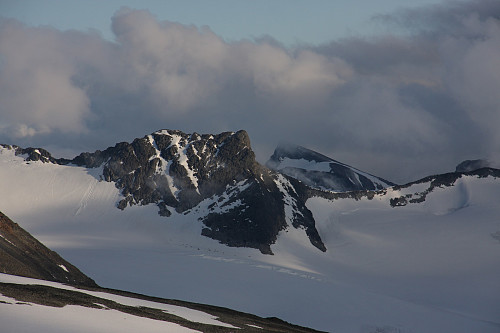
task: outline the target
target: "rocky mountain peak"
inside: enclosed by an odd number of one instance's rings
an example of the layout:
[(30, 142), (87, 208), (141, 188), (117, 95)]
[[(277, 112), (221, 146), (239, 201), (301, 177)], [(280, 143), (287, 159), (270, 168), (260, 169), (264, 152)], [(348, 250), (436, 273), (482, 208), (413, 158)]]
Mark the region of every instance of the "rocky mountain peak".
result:
[(226, 132), (214, 135), (193, 133), (189, 134), (174, 130), (160, 130), (128, 143), (124, 141), (102, 151), (98, 150), (93, 153), (82, 153), (70, 162), (90, 168), (102, 168), (102, 180), (114, 182), (124, 197), (118, 204), (118, 208), (125, 209), (131, 205), (157, 204), (159, 210), (159, 214), (168, 218), (174, 213), (193, 214), (204, 224), (202, 234), (231, 246), (241, 246), (257, 248), (264, 253), (272, 253), (270, 245), (274, 243), (279, 232), (289, 227), (303, 228), (313, 244), (324, 252), (326, 250), (315, 228), (313, 216), (305, 205), (305, 199), (301, 197), (290, 181), (264, 167), (257, 162), (246, 131)]
[(103, 166), (103, 180), (116, 182), (125, 197), (118, 206), (123, 210), (127, 205), (157, 203), (162, 209), (162, 214), (170, 215), (166, 206), (175, 208), (179, 213), (193, 207), (205, 198), (220, 192), (232, 180), (239, 181), (259, 173), (254, 153), (251, 149), (248, 135), (245, 131), (231, 132), (226, 132), (216, 135), (202, 134), (188, 134), (175, 130), (160, 130), (144, 137), (135, 139), (132, 143), (122, 142), (103, 151), (97, 151), (93, 153), (82, 153), (73, 160), (75, 164), (92, 168)]
[(366, 190), (379, 190), (394, 185), (393, 183), (359, 170), (314, 151), (300, 146), (286, 144), (282, 144), (277, 147), (266, 165), (272, 169), (294, 178), (311, 187), (316, 189), (340, 192)]

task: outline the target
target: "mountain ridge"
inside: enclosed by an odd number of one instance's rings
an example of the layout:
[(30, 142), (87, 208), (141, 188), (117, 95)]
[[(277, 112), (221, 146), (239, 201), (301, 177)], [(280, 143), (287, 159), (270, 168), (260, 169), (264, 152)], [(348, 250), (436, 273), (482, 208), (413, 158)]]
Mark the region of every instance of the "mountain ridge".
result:
[(389, 188), (375, 191), (363, 190), (340, 192), (335, 192), (316, 189), (308, 187), (306, 195), (308, 198), (319, 197), (331, 200), (351, 198), (357, 201), (363, 198), (371, 200), (377, 196), (386, 195), (390, 189), (394, 194), (402, 190), (409, 189), (415, 185), (420, 185), (428, 183), (428, 187), (421, 189), (417, 192), (407, 194), (390, 198), (390, 207), (398, 207), (405, 206), (409, 204), (415, 204), (424, 202), (427, 195), (437, 188), (444, 188), (454, 186), (457, 180), (467, 176), (474, 176), (478, 178), (488, 178), (486, 177), (500, 178), (500, 169), (486, 167), (477, 169), (472, 171), (452, 172), (428, 176), (412, 182), (402, 185), (396, 185)]
[[(17, 146), (1, 145), (4, 149), (12, 149), (28, 162), (35, 161), (65, 165), (73, 165), (93, 169), (102, 169), (98, 176), (100, 181), (113, 182), (124, 197), (116, 204), (122, 210), (134, 205), (157, 205), (159, 215), (168, 219), (173, 211), (184, 215), (202, 211), (196, 218), (203, 224), (202, 235), (216, 240), (228, 246), (255, 248), (266, 254), (272, 254), (271, 245), (275, 243), (279, 233), (290, 228), (303, 229), (312, 244), (323, 252), (327, 250), (315, 226), (315, 219), (305, 203), (311, 197), (339, 198), (348, 196), (354, 198), (371, 197), (387, 188), (403, 188), (431, 177), (452, 177), (461, 173), (451, 173), (447, 176), (432, 176), (404, 185), (398, 185), (364, 172), (319, 153), (301, 146), (286, 144), (279, 145), (265, 166), (258, 163), (252, 150), (248, 133), (244, 130), (214, 134), (185, 133), (181, 131), (163, 129), (129, 142), (121, 142), (102, 151), (84, 152), (72, 159), (54, 158), (47, 150), (40, 148), (22, 148)], [(391, 205), (398, 206), (425, 200), (425, 195), (418, 197), (401, 197), (391, 199)], [(433, 185), (426, 192), (432, 191)]]
[(122, 210), (133, 205), (157, 204), (159, 214), (167, 218), (171, 215), (173, 210), (178, 213), (187, 214), (207, 200), (211, 202), (206, 209), (205, 214), (197, 218), (204, 224), (202, 234), (229, 246), (258, 248), (262, 253), (272, 254), (270, 246), (275, 243), (278, 233), (290, 227), (303, 229), (313, 245), (322, 251), (327, 251), (315, 227), (312, 215), (299, 195), (301, 184), (292, 179), (282, 177), (258, 163), (251, 148), (248, 134), (243, 130), (218, 134), (188, 134), (175, 130), (161, 130), (140, 138), (133, 139), (132, 143), (122, 142), (103, 151), (98, 150), (93, 153), (82, 153), (73, 159), (55, 159), (46, 150), (3, 145), (4, 148), (15, 150), (16, 155), (23, 155), (26, 161), (39, 161), (67, 165), (71, 164), (94, 169), (102, 168), (101, 180), (114, 183), (124, 197), (118, 202), (117, 207)]
[(374, 176), (346, 164), (337, 161), (331, 158), (317, 152), (298, 145), (288, 144), (279, 144), (273, 154), (265, 165), (272, 169), (299, 180), (305, 184), (313, 188), (337, 192), (342, 192), (358, 190), (378, 190), (396, 185), (395, 184), (379, 177)]

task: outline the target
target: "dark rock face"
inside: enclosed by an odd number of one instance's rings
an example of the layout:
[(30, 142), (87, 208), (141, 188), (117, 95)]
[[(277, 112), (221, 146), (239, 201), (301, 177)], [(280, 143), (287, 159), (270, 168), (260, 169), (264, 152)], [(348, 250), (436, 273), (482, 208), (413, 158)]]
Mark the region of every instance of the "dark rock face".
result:
[[(118, 204), (118, 208), (124, 209), (128, 206), (154, 204), (158, 206), (160, 215), (168, 217), (174, 212), (188, 214), (195, 209), (202, 216), (198, 218), (204, 225), (202, 234), (230, 246), (258, 248), (262, 253), (272, 254), (270, 246), (276, 241), (279, 232), (287, 228), (289, 222), (296, 228), (303, 228), (313, 244), (324, 252), (326, 250), (316, 230), (312, 215), (305, 205), (306, 198), (298, 196), (295, 186), (303, 186), (297, 182), (290, 183), (286, 178), (267, 169), (256, 162), (254, 153), (251, 148), (248, 135), (245, 131), (227, 132), (216, 135), (187, 134), (179, 131), (169, 130), (162, 130), (135, 140), (131, 143), (122, 142), (105, 150), (92, 153), (83, 153), (69, 162), (90, 168), (103, 167), (102, 180), (115, 182), (124, 197)], [(285, 197), (294, 205), (292, 212), (293, 216), (287, 216)], [(288, 184), (283, 191), (278, 190), (284, 183)], [(210, 204), (204, 208), (207, 199)], [(62, 164), (67, 161), (55, 161)]]
[(270, 168), (292, 177), (313, 188), (324, 190), (340, 192), (363, 190), (379, 190), (394, 185), (394, 184), (381, 178), (373, 176), (325, 156), (316, 152), (300, 146), (290, 145), (280, 145), (276, 149), (270, 159), (266, 164)]
[(278, 191), (267, 191), (266, 188), (275, 186), (268, 180), (268, 185), (261, 179), (253, 178), (237, 185), (229, 186), (226, 191), (214, 196), (213, 202), (209, 207), (208, 213), (205, 217), (201, 218), (206, 227), (202, 231), (203, 235), (220, 241), (230, 246), (258, 248), (262, 253), (271, 254), (270, 244), (274, 243), (278, 232), (286, 228), (286, 224), (283, 209), (282, 199)]
[(16, 275), (84, 286), (97, 286), (94, 281), (85, 275), (74, 266), (69, 263), (62, 258), (55, 252), (51, 251), (32, 236), (2, 213), (0, 211), (0, 272), (8, 274)]
[(250, 175), (255, 163), (253, 152), (249, 149), (249, 141), (246, 132), (230, 133), (224, 133), (214, 136), (210, 135), (186, 134), (179, 131), (159, 131), (143, 138), (136, 139), (131, 143), (122, 142), (103, 151), (79, 154), (72, 162), (78, 165), (93, 168), (103, 166), (103, 179), (107, 181), (114, 181), (125, 197), (119, 204), (119, 208), (124, 209), (127, 205), (156, 203), (165, 210), (167, 206), (174, 208), (179, 212), (183, 212), (193, 207), (205, 198), (221, 191), (230, 180), (246, 179)]
[(475, 176), (479, 178), (491, 177), (500, 178), (500, 170), (492, 168), (482, 168), (467, 172), (454, 172), (431, 176), (426, 177), (420, 180), (401, 186), (395, 186), (394, 189), (398, 190), (403, 188), (407, 188), (413, 185), (418, 184), (429, 183), (429, 187), (423, 191), (416, 193), (391, 199), (390, 203), (392, 207), (405, 206), (410, 203), (411, 204), (424, 202), (428, 194), (432, 192), (435, 188), (442, 187), (447, 187), (454, 186), (456, 181), (464, 176)]

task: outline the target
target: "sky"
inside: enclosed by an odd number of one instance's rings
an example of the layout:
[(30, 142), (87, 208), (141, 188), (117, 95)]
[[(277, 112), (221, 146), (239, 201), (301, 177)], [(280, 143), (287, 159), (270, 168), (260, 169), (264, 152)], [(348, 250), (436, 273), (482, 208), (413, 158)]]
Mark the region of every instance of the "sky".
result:
[(71, 157), (83, 151), (94, 151), (162, 129), (178, 129), (188, 133), (215, 133), (244, 129), (248, 131), (258, 160), (264, 164), (279, 142), (295, 143), (320, 152), (337, 160), (397, 183), (404, 183), (432, 174), (453, 171), (457, 164), (466, 159), (486, 158), (499, 161), (500, 141), (500, 94), (500, 0), (449, 1), (443, 0), (397, 1), (292, 0), (256, 1), (221, 0), (207, 1), (56, 1), (0, 1), (0, 143), (42, 147), (59, 157)]
[(315, 44), (328, 42), (335, 38), (371, 33), (380, 27), (370, 23), (371, 16), (392, 11), (403, 6), (409, 7), (440, 3), (443, 0), (382, 0), (368, 1), (336, 0), (259, 0), (214, 0), (210, 1), (200, 0), (30, 0), (1, 0), (0, 5), (2, 16), (15, 18), (31, 26), (48, 25), (62, 30), (73, 29), (82, 31), (97, 30), (105, 39), (114, 40), (115, 36), (111, 28), (111, 20), (116, 11), (123, 7), (148, 10), (160, 21), (166, 20), (199, 27), (208, 26), (215, 33), (226, 41), (237, 41), (243, 38), (253, 38), (268, 35), (288, 46), (299, 43)]

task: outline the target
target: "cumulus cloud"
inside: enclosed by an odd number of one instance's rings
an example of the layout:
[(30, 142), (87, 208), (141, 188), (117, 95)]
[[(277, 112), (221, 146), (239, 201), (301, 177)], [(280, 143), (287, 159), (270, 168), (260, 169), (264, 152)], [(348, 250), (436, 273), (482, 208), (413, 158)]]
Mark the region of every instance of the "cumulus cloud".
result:
[(133, 90), (140, 88), (144, 90), (158, 107), (163, 106), (170, 112), (183, 112), (202, 104), (220, 89), (220, 81), (223, 77), (225, 59), (228, 55), (228, 45), (207, 28), (200, 30), (196, 27), (169, 22), (158, 22), (148, 11), (134, 11), (127, 9), (122, 9), (113, 19), (112, 28), (119, 44), (121, 60), (128, 66), (129, 81), (126, 88)]
[(65, 51), (66, 45), (59, 32), (48, 28), (37, 29), (29, 28), (12, 21), (6, 21), (0, 27), (1, 72), (0, 79), (0, 112), (4, 128), (16, 137), (31, 136), (48, 133), (56, 128), (68, 133), (85, 131), (85, 127), (83, 123), (85, 118), (89, 113), (89, 100), (84, 90), (73, 83), (72, 78), (77, 72), (76, 66)]
[(330, 89), (342, 83), (349, 72), (344, 63), (337, 58), (333, 61), (304, 49), (294, 56), (285, 49), (269, 43), (257, 43), (249, 41), (227, 43), (213, 33), (208, 27), (199, 28), (170, 22), (158, 22), (148, 11), (133, 11), (129, 9), (122, 9), (113, 19), (112, 27), (119, 45), (123, 59), (129, 66), (129, 73), (135, 85), (143, 86), (156, 105), (165, 107), (170, 113), (187, 112), (203, 105), (217, 97), (228, 98), (227, 93), (234, 81), (246, 82), (245, 89), (251, 89), (257, 97), (276, 96), (288, 97), (302, 94), (306, 97), (313, 93), (319, 96), (327, 94)]
[(341, 39), (324, 45), (287, 48), (270, 38), (226, 42), (207, 27), (188, 26), (168, 21), (159, 21), (148, 11), (123, 8), (111, 19), (115, 41), (109, 41), (92, 32), (62, 31), (46, 27), (28, 27), (14, 20), (1, 20), (0, 28), (0, 139), (13, 144), (58, 147), (61, 151), (102, 149), (119, 141), (129, 140), (161, 128), (171, 128), (208, 133), (244, 128), (249, 132), (258, 157), (264, 163), (278, 141), (289, 141), (312, 148), (337, 159), (396, 182), (404, 182), (435, 172), (450, 171), (463, 159), (487, 157), (500, 150), (500, 136), (495, 128), (500, 122), (500, 97), (496, 91), (500, 85), (500, 2), (487, 0), (475, 0), (401, 11), (376, 18), (404, 34), (388, 34), (376, 37)]

